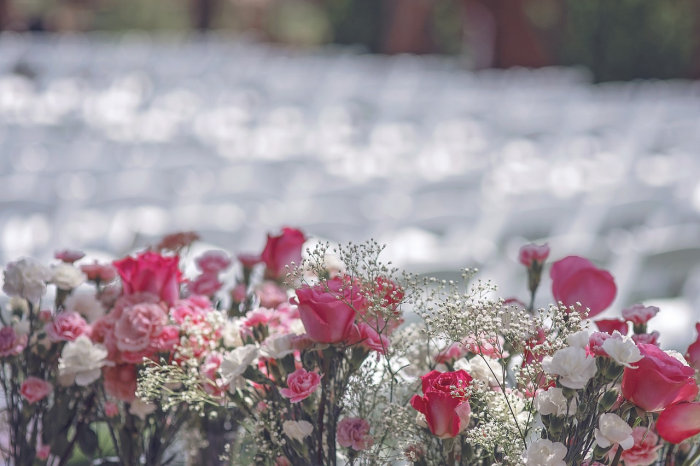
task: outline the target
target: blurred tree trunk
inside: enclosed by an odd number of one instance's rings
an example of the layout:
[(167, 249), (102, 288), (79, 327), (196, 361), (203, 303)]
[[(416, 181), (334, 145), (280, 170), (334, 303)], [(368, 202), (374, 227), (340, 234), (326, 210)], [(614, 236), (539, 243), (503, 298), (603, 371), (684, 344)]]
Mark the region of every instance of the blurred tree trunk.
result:
[(210, 30), (212, 27), (213, 19), (217, 6), (217, 0), (190, 0), (190, 12), (192, 24), (192, 27), (199, 31), (204, 32)]

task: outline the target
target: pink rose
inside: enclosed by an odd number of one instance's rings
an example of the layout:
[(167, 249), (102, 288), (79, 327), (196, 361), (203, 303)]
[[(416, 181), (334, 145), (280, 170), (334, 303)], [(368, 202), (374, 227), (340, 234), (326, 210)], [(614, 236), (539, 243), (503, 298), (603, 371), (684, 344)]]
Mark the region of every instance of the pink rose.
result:
[(280, 236), (274, 236), (268, 235), (266, 246), (260, 256), (261, 260), (266, 264), (266, 276), (274, 279), (278, 279), (284, 276), (286, 272), (286, 266), (293, 262), (298, 265), (301, 260), (302, 247), (306, 239), (301, 231), (297, 229), (284, 227)]
[(62, 341), (73, 341), (80, 336), (84, 334), (89, 336), (91, 330), (88, 324), (81, 315), (74, 311), (64, 311), (56, 315), (51, 323), (46, 324), (44, 329), (50, 339), (55, 342)]
[(642, 343), (651, 344), (659, 346), (658, 339), (660, 335), (659, 331), (654, 331), (650, 333), (633, 334), (631, 337), (633, 341), (637, 344)]
[(226, 269), (231, 265), (231, 261), (226, 253), (222, 251), (213, 250), (211, 251), (207, 251), (196, 259), (196, 264), (198, 268), (204, 272), (208, 272), (216, 274)]
[(619, 319), (600, 319), (593, 322), (596, 323), (595, 324), (601, 332), (607, 333), (611, 335), (616, 329), (621, 335), (626, 335), (629, 331), (629, 327), (627, 321)]
[(119, 408), (117, 404), (116, 403), (107, 401), (106, 403), (105, 401), (103, 408), (106, 416), (109, 417), (114, 417), (118, 415), (119, 413)]
[(531, 267), (534, 261), (540, 264), (545, 262), (549, 255), (550, 251), (548, 244), (538, 245), (531, 243), (532, 244), (527, 244), (521, 247), (519, 251), (519, 262), (527, 267)]
[(81, 271), (85, 274), (88, 280), (93, 281), (98, 281), (102, 283), (106, 283), (110, 282), (116, 278), (117, 272), (113, 266), (109, 264), (100, 264), (96, 261), (92, 264), (85, 264), (80, 266)]
[(636, 363), (637, 369), (625, 367), (622, 381), (622, 393), (624, 397), (646, 411), (653, 412), (660, 411), (673, 403), (692, 400), (697, 395), (698, 389), (694, 377), (694, 369), (686, 366), (654, 345), (641, 343), (637, 346), (644, 357)]
[(552, 292), (555, 299), (567, 306), (573, 306), (577, 301), (590, 310), (588, 317), (592, 318), (610, 306), (616, 296), (616, 287), (613, 276), (607, 271), (597, 268), (587, 259), (576, 256), (569, 256), (554, 263), (550, 271), (550, 275), (552, 279)]
[(625, 320), (632, 322), (635, 326), (645, 324), (659, 312), (659, 308), (655, 306), (645, 306), (642, 304), (636, 304), (622, 310), (622, 315)]
[(383, 355), (389, 347), (390, 343), (389, 339), (375, 331), (371, 326), (364, 322), (361, 322), (354, 327), (354, 337), (347, 343), (352, 344), (358, 344), (370, 350), (375, 351)]
[(358, 284), (354, 284), (346, 277), (337, 277), (312, 287), (305, 285), (296, 290), (298, 308), (300, 316), (309, 337), (318, 342), (325, 343), (338, 343), (350, 338), (354, 320), (357, 312), (363, 312), (366, 307), (366, 301), (362, 295)]
[(290, 402), (295, 403), (301, 401), (311, 395), (317, 388), (320, 382), (321, 377), (316, 372), (309, 372), (301, 368), (288, 375), (287, 380), (287, 384), (288, 388), (284, 388), (280, 389), (280, 394), (284, 397), (290, 399)]
[(7, 326), (0, 329), (0, 357), (14, 356), (22, 352), (26, 345), (26, 336), (19, 337), (12, 326)]
[(124, 352), (138, 352), (148, 349), (154, 337), (160, 334), (163, 327), (167, 322), (167, 315), (163, 307), (158, 304), (144, 303), (140, 303), (125, 309), (114, 325), (114, 335), (117, 349)]
[(137, 372), (135, 364), (121, 364), (114, 366), (107, 366), (103, 368), (104, 383), (104, 387), (107, 394), (121, 401), (130, 402), (134, 401), (136, 397), (135, 393), (137, 388)]
[(697, 370), (700, 370), (700, 323), (696, 323), (695, 327), (698, 334), (696, 341), (689, 346), (686, 353), (685, 357), (689, 364)]
[(660, 415), (657, 421), (656, 426), (657, 431), (663, 439), (674, 444), (677, 444), (699, 433), (700, 433), (700, 402), (684, 402), (667, 407)]
[(213, 296), (216, 292), (220, 290), (223, 284), (218, 278), (218, 274), (207, 271), (196, 277), (193, 281), (189, 282), (187, 287), (190, 293), (197, 295), (209, 296)]
[(70, 263), (71, 264), (79, 260), (86, 255), (82, 252), (83, 251), (66, 249), (64, 250), (55, 251), (54, 256), (55, 258), (60, 260), (66, 263)]
[(122, 279), (123, 294), (128, 295), (140, 292), (149, 292), (157, 295), (168, 304), (172, 304), (179, 296), (179, 286), (181, 275), (178, 266), (179, 260), (178, 256), (166, 257), (154, 252), (148, 251), (138, 255), (136, 258), (128, 257), (113, 263)]
[(459, 396), (458, 393), (463, 393), (473, 378), (468, 373), (462, 370), (444, 373), (434, 370), (421, 377), (424, 396), (414, 395), (411, 400), (411, 406), (424, 415), (427, 423), (432, 433), (441, 438), (451, 438), (456, 436), (469, 425), (470, 409), (466, 396)]
[[(658, 443), (658, 436), (649, 427), (633, 427), (632, 435), (634, 440), (634, 446), (622, 452), (621, 459), (625, 466), (647, 466), (653, 464), (658, 458), (658, 451), (664, 446)], [(608, 453), (610, 460), (614, 458), (618, 447), (612, 447)]]
[(31, 376), (25, 379), (22, 384), (20, 390), (21, 395), (31, 404), (33, 404), (43, 399), (53, 391), (53, 385), (45, 380)]
[(344, 418), (337, 424), (337, 440), (340, 445), (344, 447), (360, 451), (368, 448), (373, 444), (373, 440), (370, 434), (370, 426), (368, 422), (361, 418)]

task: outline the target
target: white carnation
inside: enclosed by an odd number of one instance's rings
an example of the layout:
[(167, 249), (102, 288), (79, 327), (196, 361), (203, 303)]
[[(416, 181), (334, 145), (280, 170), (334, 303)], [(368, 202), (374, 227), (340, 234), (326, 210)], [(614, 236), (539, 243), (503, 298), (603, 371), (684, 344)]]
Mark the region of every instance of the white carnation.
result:
[(226, 347), (238, 347), (243, 345), (243, 343), (240, 332), (241, 326), (239, 320), (226, 320), (222, 328), (222, 336), (223, 342)]
[(51, 271), (46, 267), (31, 258), (24, 258), (17, 261), (9, 263), (5, 269), (3, 291), (9, 296), (15, 296), (27, 299), (30, 303), (37, 304), (46, 291), (46, 282), (50, 280), (52, 276)]
[(635, 342), (629, 337), (621, 335), (616, 329), (613, 333), (612, 337), (605, 340), (602, 345), (603, 350), (614, 360), (619, 364), (627, 367), (634, 368), (631, 364), (641, 360), (643, 356), (641, 354)]
[(220, 367), (220, 372), (224, 380), (229, 384), (243, 374), (248, 366), (254, 361), (258, 354), (258, 348), (254, 345), (249, 344), (234, 349), (225, 355)]
[(584, 348), (588, 345), (590, 336), (587, 329), (586, 331), (585, 329), (578, 332), (572, 334), (567, 337), (566, 341), (569, 346), (575, 347)]
[(86, 278), (85, 274), (79, 269), (68, 263), (61, 263), (56, 265), (52, 266), (52, 273), (51, 282), (55, 284), (60, 290), (71, 290), (76, 288), (85, 282)]
[(59, 375), (64, 382), (74, 382), (79, 385), (86, 386), (98, 379), (101, 374), (101, 367), (112, 364), (105, 359), (108, 353), (105, 347), (99, 344), (93, 344), (91, 340), (85, 335), (81, 335), (74, 342), (68, 342), (64, 347), (58, 365)]
[(595, 359), (587, 356), (585, 349), (578, 347), (566, 347), (555, 352), (553, 356), (548, 356), (543, 359), (542, 366), (545, 372), (551, 375), (556, 375), (560, 376), (559, 381), (564, 387), (575, 389), (583, 389), (590, 378), (594, 376), (596, 372), (596, 366)]
[(290, 438), (294, 440), (302, 441), (306, 437), (310, 435), (313, 431), (313, 425), (305, 420), (297, 421), (288, 420), (284, 421), (282, 427), (285, 434)]
[(292, 345), (293, 338), (297, 335), (289, 334), (277, 334), (269, 336), (262, 344), (261, 349), (262, 355), (268, 358), (279, 359), (294, 352)]
[(633, 429), (624, 420), (614, 413), (605, 413), (600, 416), (599, 421), (599, 429), (595, 429), (596, 444), (602, 448), (608, 448), (614, 444), (618, 444), (625, 450), (634, 447)]
[(86, 318), (89, 323), (93, 323), (105, 314), (105, 309), (101, 302), (91, 293), (73, 293), (65, 300), (64, 305), (66, 311), (74, 311)]
[(553, 387), (545, 391), (538, 392), (535, 399), (535, 407), (541, 415), (572, 416), (577, 412), (577, 402), (575, 398), (572, 398), (570, 404), (563, 394), (563, 390), (557, 387)]
[(527, 449), (526, 453), (525, 464), (529, 466), (566, 466), (564, 459), (567, 453), (567, 449), (561, 442), (553, 442), (547, 439), (542, 439), (540, 438), (531, 443)]
[(491, 386), (503, 385), (503, 373), (502, 366), (495, 358), (475, 356), (471, 360), (461, 359), (455, 362), (454, 366), (455, 370), (463, 369), (470, 374), (474, 379), (482, 381)]

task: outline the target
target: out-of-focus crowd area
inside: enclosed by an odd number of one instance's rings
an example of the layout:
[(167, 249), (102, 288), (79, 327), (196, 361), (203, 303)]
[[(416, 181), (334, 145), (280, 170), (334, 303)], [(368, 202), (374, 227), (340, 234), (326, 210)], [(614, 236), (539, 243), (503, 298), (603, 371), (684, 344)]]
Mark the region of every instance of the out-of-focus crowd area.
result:
[(638, 78), (691, 78), (700, 76), (700, 2), (693, 0), (649, 1), (645, 0), (438, 0), (52, 0), (0, 0), (0, 30), (62, 32), (145, 30), (194, 31), (222, 30), (252, 36), (257, 40), (300, 47), (332, 43), (357, 45), (371, 53), (460, 54), (474, 68), (559, 65), (581, 65), (591, 69), (596, 80), (624, 80)]

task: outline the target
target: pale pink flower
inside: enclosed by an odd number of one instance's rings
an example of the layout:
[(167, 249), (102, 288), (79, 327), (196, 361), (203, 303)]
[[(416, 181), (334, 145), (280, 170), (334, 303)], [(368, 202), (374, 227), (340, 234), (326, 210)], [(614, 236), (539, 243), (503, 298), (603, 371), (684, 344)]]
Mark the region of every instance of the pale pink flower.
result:
[(91, 332), (90, 326), (81, 315), (74, 311), (64, 311), (56, 315), (51, 323), (45, 325), (44, 329), (50, 339), (55, 342), (62, 341), (73, 341), (78, 337), (85, 334), (89, 336)]
[(443, 350), (438, 353), (435, 359), (437, 363), (444, 363), (458, 359), (465, 355), (467, 352), (466, 348), (460, 343), (453, 343)]
[(70, 263), (71, 264), (79, 260), (85, 256), (84, 252), (77, 250), (64, 249), (66, 250), (61, 250), (55, 251), (54, 256), (55, 258), (60, 260), (66, 263)]
[(218, 275), (214, 272), (205, 271), (193, 280), (189, 282), (187, 286), (190, 293), (197, 295), (211, 296), (221, 289), (223, 283), (218, 279)]
[(104, 386), (106, 393), (119, 400), (127, 402), (133, 401), (136, 397), (135, 393), (137, 388), (137, 375), (136, 366), (132, 364), (118, 364), (120, 365), (103, 368)]
[(534, 262), (538, 262), (540, 264), (544, 263), (549, 255), (550, 251), (548, 244), (538, 245), (531, 243), (532, 244), (527, 244), (521, 247), (519, 251), (519, 262), (529, 268)]
[(101, 264), (95, 261), (91, 264), (84, 264), (80, 266), (81, 271), (85, 274), (88, 280), (93, 281), (99, 281), (102, 283), (108, 283), (115, 279), (117, 275), (117, 270), (110, 264)]
[(383, 335), (378, 334), (371, 326), (364, 322), (361, 322), (355, 326), (356, 335), (349, 341), (349, 344), (354, 344), (358, 343), (362, 346), (384, 355), (390, 344), (389, 339)]
[(45, 380), (31, 376), (25, 379), (22, 384), (20, 390), (21, 395), (31, 404), (33, 404), (43, 399), (53, 391), (53, 385)]
[(638, 334), (633, 334), (631, 337), (636, 344), (644, 343), (647, 344), (651, 344), (659, 346), (658, 339), (660, 335), (659, 331), (654, 331), (650, 333)]
[(286, 398), (290, 399), (290, 402), (295, 403), (299, 402), (311, 395), (318, 387), (321, 377), (315, 372), (309, 372), (302, 368), (301, 368), (288, 375), (287, 380), (287, 384), (288, 388), (284, 388), (280, 389), (280, 394)]
[(347, 448), (351, 448), (355, 450), (363, 450), (368, 448), (373, 444), (373, 440), (370, 434), (370, 426), (368, 422), (361, 418), (345, 418), (339, 422), (337, 428), (337, 440), (340, 445)]
[(167, 315), (162, 306), (155, 304), (142, 303), (130, 307), (124, 310), (121, 316), (114, 324), (114, 333), (117, 348), (121, 351), (137, 352), (148, 348), (153, 338), (160, 333), (167, 320)]
[(267, 308), (275, 308), (281, 304), (288, 302), (288, 298), (287, 293), (274, 282), (270, 281), (264, 281), (255, 291), (256, 294), (260, 301), (260, 306)]
[(242, 283), (238, 283), (231, 291), (231, 296), (234, 302), (240, 303), (246, 300), (247, 295), (247, 291), (246, 286)]
[(216, 274), (226, 269), (231, 265), (231, 261), (227, 255), (227, 254), (222, 251), (211, 250), (213, 251), (207, 251), (196, 259), (196, 264), (198, 268), (204, 272), (208, 272)]
[(642, 304), (636, 304), (622, 310), (622, 317), (626, 320), (631, 322), (635, 325), (645, 324), (659, 312), (659, 308), (655, 306), (645, 306)]
[[(657, 434), (652, 430), (647, 427), (634, 427), (632, 434), (634, 441), (634, 447), (623, 451), (621, 459), (625, 466), (647, 466), (656, 462), (659, 454), (658, 452), (664, 445), (659, 443), (659, 439)], [(617, 449), (612, 447), (608, 455), (612, 460)]]

